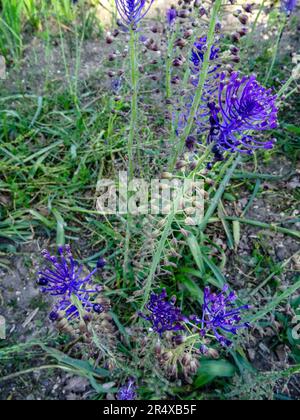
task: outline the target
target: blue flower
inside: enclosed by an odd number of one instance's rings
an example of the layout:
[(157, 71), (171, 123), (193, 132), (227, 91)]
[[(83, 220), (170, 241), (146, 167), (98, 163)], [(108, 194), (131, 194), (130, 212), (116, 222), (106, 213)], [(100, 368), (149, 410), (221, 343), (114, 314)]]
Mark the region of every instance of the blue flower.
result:
[(120, 388), (120, 389), (117, 395), (117, 399), (120, 400), (136, 400), (137, 396), (135, 383), (134, 380), (130, 379), (127, 384)]
[(297, 5), (297, 0), (281, 0), (281, 7), (284, 12), (288, 14), (291, 14), (293, 12)]
[(119, 14), (126, 26), (130, 26), (135, 27), (145, 16), (148, 12), (154, 0), (150, 0), (149, 4), (146, 3), (146, 0), (115, 0), (116, 6)]
[(102, 313), (104, 309), (100, 304), (94, 302), (94, 297), (102, 290), (101, 286), (91, 286), (92, 278), (97, 271), (104, 268), (106, 262), (102, 257), (98, 261), (97, 266), (92, 272), (87, 275), (83, 275), (83, 271), (84, 267), (74, 260), (70, 247), (68, 246), (58, 248), (59, 257), (51, 256), (47, 250), (43, 250), (42, 254), (48, 264), (46, 268), (38, 273), (39, 275), (37, 282), (43, 293), (47, 293), (59, 299), (49, 317), (52, 321), (56, 321), (59, 317), (59, 312), (64, 312), (68, 320), (79, 317), (79, 312), (77, 307), (73, 301), (73, 297), (76, 297), (86, 312)]
[(225, 82), (225, 75), (222, 73), (219, 89), (217, 101), (207, 104), (210, 111), (210, 131), (208, 137), (208, 143), (215, 143), (215, 151), (218, 158), (222, 156), (224, 151), (237, 152), (248, 154), (252, 154), (255, 149), (270, 149), (274, 147), (274, 139), (267, 141), (258, 141), (248, 132), (271, 130), (277, 128), (277, 118), (278, 110), (276, 104), (277, 96), (273, 94), (271, 89), (267, 89), (261, 86), (257, 81), (255, 75), (239, 77), (239, 73), (235, 72), (230, 76), (229, 82)]
[(211, 292), (210, 288), (206, 287), (204, 291), (204, 301), (202, 311), (202, 318), (198, 318), (197, 316), (191, 316), (190, 319), (196, 323), (201, 325), (201, 334), (204, 336), (212, 331), (218, 342), (223, 346), (229, 346), (233, 343), (221, 333), (228, 333), (236, 335), (238, 330), (250, 327), (249, 323), (242, 322), (241, 312), (251, 309), (248, 305), (237, 307), (234, 304), (237, 299), (237, 296), (235, 292), (226, 293), (229, 291), (229, 286), (225, 285), (221, 293), (217, 294)]
[(141, 313), (139, 315), (143, 318), (148, 321), (152, 324), (152, 330), (157, 333), (161, 335), (166, 331), (177, 331), (185, 329), (182, 323), (186, 319), (182, 314), (180, 309), (175, 306), (176, 300), (174, 296), (169, 302), (167, 299), (167, 294), (164, 288), (160, 294), (152, 293), (149, 301), (145, 308), (150, 312), (150, 315), (145, 315)]
[(176, 20), (177, 16), (177, 10), (174, 8), (169, 8), (168, 10), (167, 8), (166, 14), (167, 24), (170, 26), (172, 26)]
[[(201, 105), (197, 111), (195, 118), (195, 122), (197, 133), (195, 134), (200, 135), (207, 131), (210, 113), (207, 107), (207, 104), (211, 97), (216, 94), (218, 89), (219, 77), (219, 71), (220, 65), (219, 60), (220, 50), (216, 43), (211, 48), (209, 59), (209, 67), (207, 77), (204, 84), (203, 90), (202, 101)], [(207, 37), (202, 37), (197, 39), (193, 46), (190, 58), (191, 77), (190, 81), (192, 86), (191, 92), (187, 98), (185, 98), (184, 108), (179, 117), (177, 132), (178, 134), (183, 131), (187, 124), (194, 99), (194, 90), (198, 87), (200, 75), (203, 67), (204, 57), (207, 47)]]
[[(207, 49), (207, 37), (202, 37), (195, 41), (192, 51), (191, 55), (190, 60), (193, 65), (192, 70), (193, 73), (198, 73), (201, 71), (203, 62), (204, 62), (204, 56)], [(220, 50), (216, 45), (212, 45), (210, 53), (209, 61), (213, 64), (212, 68), (210, 68), (209, 73), (212, 73), (217, 70), (220, 66), (220, 64), (214, 65), (216, 64), (214, 64), (219, 57)]]

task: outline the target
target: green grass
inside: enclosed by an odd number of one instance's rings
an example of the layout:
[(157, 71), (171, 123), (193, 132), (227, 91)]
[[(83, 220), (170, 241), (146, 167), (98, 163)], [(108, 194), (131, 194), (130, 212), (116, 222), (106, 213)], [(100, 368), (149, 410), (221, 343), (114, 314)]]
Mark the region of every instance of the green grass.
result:
[[(205, 176), (205, 187), (211, 199), (201, 228), (189, 228), (188, 240), (182, 220), (172, 214), (166, 218), (136, 218), (132, 228), (129, 255), (131, 263), (127, 277), (123, 276), (124, 252), (126, 241), (126, 218), (121, 216), (106, 218), (99, 216), (95, 209), (96, 186), (99, 179), (116, 177), (118, 170), (127, 168), (127, 141), (129, 129), (130, 86), (124, 81), (120, 100), (116, 103), (108, 85), (106, 73), (110, 65), (106, 60), (85, 80), (79, 76), (86, 41), (92, 38), (103, 44), (101, 28), (93, 9), (88, 9), (83, 1), (74, 8), (69, 0), (53, 1), (49, 7), (44, 1), (25, 0), (18, 2), (1, 0), (1, 7), (0, 52), (10, 61), (8, 81), (0, 82), (0, 256), (18, 255), (21, 244), (38, 239), (48, 239), (51, 244), (72, 243), (82, 261), (93, 268), (100, 254), (108, 258), (108, 270), (103, 280), (106, 292), (113, 302), (114, 318), (119, 331), (125, 338), (118, 343), (118, 350), (124, 357), (118, 366), (118, 373), (146, 378), (140, 392), (143, 398), (171, 397), (192, 399), (235, 398), (241, 386), (244, 393), (255, 394), (254, 383), (262, 397), (272, 394), (276, 382), (299, 372), (299, 367), (280, 372), (267, 372), (257, 377), (243, 349), (245, 338), (238, 338), (236, 351), (222, 354), (219, 360), (205, 360), (191, 384), (170, 383), (162, 374), (153, 368), (151, 340), (146, 347), (145, 366), (138, 366), (140, 341), (131, 340), (125, 328), (132, 325), (132, 316), (145, 304), (151, 289), (165, 285), (170, 294), (176, 294), (181, 305), (191, 312), (199, 310), (205, 285), (221, 287), (227, 282), (226, 269), (232, 262), (236, 269), (241, 261), (249, 268), (250, 286), (246, 280), (242, 287), (242, 302), (262, 305), (251, 319), (260, 328), (270, 323), (270, 313), (283, 328), (275, 337), (276, 344), (285, 344), (291, 348), (294, 363), (299, 364), (299, 343), (291, 337), (291, 317), (283, 312), (288, 301), (296, 312), (300, 303), (294, 298), (300, 287), (299, 280), (288, 268), (288, 263), (276, 261), (265, 241), (264, 231), (279, 232), (288, 238), (299, 239), (294, 220), (287, 226), (279, 221), (276, 225), (248, 218), (256, 199), (264, 196), (263, 182), (276, 183), (282, 181), (282, 176), (266, 174), (260, 169), (261, 165), (283, 154), (291, 161), (291, 173), (299, 154), (299, 127), (293, 116), (294, 95), (290, 97), (281, 116), (281, 129), (275, 133), (279, 141), (276, 151), (260, 153), (242, 163), (231, 160), (224, 165), (218, 165)], [(1, 342), (0, 357), (5, 381), (18, 381), (21, 376), (46, 370), (52, 375), (58, 369), (89, 378), (94, 389), (96, 399), (102, 399), (105, 391), (99, 378), (107, 375), (89, 362), (69, 357), (61, 352), (67, 345), (67, 337), (52, 337), (20, 344), (15, 336), (6, 346)], [(138, 132), (140, 139), (144, 177), (159, 176), (165, 168), (169, 157), (165, 149), (164, 110), (157, 98), (143, 93), (144, 104), (139, 106)], [(21, 83), (22, 74), (21, 67), (24, 48), (31, 37), (37, 37), (45, 50), (45, 56), (57, 46), (61, 53), (63, 76), (57, 79), (44, 68), (37, 87), (34, 83), (35, 73), (29, 74), (25, 84)], [(261, 48), (258, 59), (247, 57), (247, 67), (263, 76), (273, 57), (266, 42)], [(240, 259), (237, 254), (245, 225), (259, 231), (253, 243), (252, 254)], [(276, 60), (271, 73), (283, 79), (290, 73), (290, 61), (287, 55)], [(241, 194), (248, 196), (241, 216), (232, 216), (228, 209), (237, 205)], [(38, 298), (31, 301), (30, 308), (44, 310), (44, 305)], [(287, 194), (296, 210), (298, 200), (296, 191), (293, 197)], [(154, 85), (143, 79), (145, 91), (150, 92)], [(6, 369), (6, 360), (13, 360), (13, 369)], [(274, 383), (273, 387), (265, 389), (266, 381)], [(30, 364), (30, 358), (36, 356), (36, 365)], [(11, 308), (17, 308), (17, 302), (10, 302)], [(10, 265), (0, 261), (1, 269)], [(71, 64), (71, 55), (75, 62), (75, 69)], [(12, 77), (18, 81), (11, 87)]]

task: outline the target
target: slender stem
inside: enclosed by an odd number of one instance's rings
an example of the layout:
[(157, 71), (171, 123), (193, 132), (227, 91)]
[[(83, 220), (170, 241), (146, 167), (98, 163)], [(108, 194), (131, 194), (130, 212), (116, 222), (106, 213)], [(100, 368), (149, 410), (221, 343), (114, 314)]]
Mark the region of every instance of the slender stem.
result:
[(170, 169), (173, 170), (174, 169), (179, 155), (183, 152), (186, 139), (189, 135), (192, 129), (194, 122), (195, 117), (201, 103), (202, 98), (204, 89), (205, 82), (207, 79), (209, 69), (211, 49), (213, 45), (214, 40), (215, 28), (218, 14), (222, 4), (222, 0), (216, 0), (213, 7), (209, 27), (207, 39), (207, 49), (204, 56), (203, 64), (200, 76), (199, 81), (191, 108), (186, 126), (180, 138), (179, 144), (175, 151), (173, 161)]
[(229, 216), (224, 218), (229, 221), (237, 221), (241, 223), (250, 225), (264, 229), (268, 229), (276, 232), (281, 233), (300, 239), (300, 232), (297, 231), (284, 228), (275, 224), (270, 224), (254, 220), (236, 217)]
[(38, 372), (42, 370), (57, 369), (63, 370), (67, 372), (76, 372), (75, 370), (66, 366), (58, 365), (45, 365), (37, 367), (31, 368), (14, 373), (0, 378), (0, 383), (5, 381), (14, 379), (22, 375), (24, 375), (29, 374), (34, 372)]
[[(156, 251), (154, 255), (149, 274), (146, 281), (145, 288), (144, 297), (142, 305), (142, 309), (144, 308), (149, 298), (151, 290), (152, 284), (156, 271), (161, 259), (161, 256), (165, 247), (165, 244), (169, 236), (172, 225), (177, 212), (180, 200), (181, 198), (179, 193), (178, 196), (173, 205), (173, 208), (167, 219), (166, 224), (164, 229)], [(216, 208), (220, 199), (234, 172), (242, 157), (239, 155), (228, 172), (221, 184), (205, 216), (203, 221), (198, 229), (203, 232), (210, 220), (209, 220)], [(204, 163), (208, 156), (211, 150), (208, 147), (206, 151), (201, 159), (201, 163)], [(196, 172), (192, 172), (189, 176), (190, 179), (194, 179), (195, 173)], [(196, 167), (199, 168), (199, 165)]]
[[(282, 87), (277, 94), (278, 98), (282, 96), (289, 87), (293, 82), (294, 80), (295, 82), (295, 78), (293, 74)], [(297, 90), (298, 88), (299, 87), (294, 88)]]
[(214, 213), (225, 190), (234, 172), (238, 165), (241, 161), (241, 155), (239, 154), (228, 171), (226, 175), (220, 185), (215, 195), (212, 200), (210, 205), (198, 230), (203, 232), (209, 222), (209, 220)]
[(257, 14), (254, 22), (252, 27), (251, 36), (251, 40), (252, 38), (252, 37), (256, 29), (257, 24), (260, 16), (261, 15), (265, 5), (266, 1), (267, 0), (263, 0), (260, 6), (259, 10)]
[[(128, 161), (129, 166), (128, 173), (128, 181), (129, 183), (133, 180), (134, 176), (134, 143), (136, 131), (137, 124), (138, 104), (138, 73), (137, 62), (136, 39), (136, 32), (131, 26), (130, 31), (130, 40), (129, 44), (130, 54), (130, 63), (131, 85), (132, 92), (131, 107), (131, 112), (130, 129), (128, 143)], [(127, 279), (127, 273), (129, 265), (130, 253), (130, 247), (131, 227), (132, 219), (129, 213), (127, 219), (126, 235), (125, 240), (124, 263), (123, 272), (124, 270), (124, 278)], [(139, 141), (137, 147), (139, 155)]]
[(275, 48), (273, 55), (272, 61), (264, 83), (266, 85), (268, 82), (272, 74), (276, 61), (278, 53), (279, 47), (282, 37), (285, 27), (287, 21), (285, 17), (279, 29), (278, 36), (276, 41)]
[(168, 41), (167, 57), (166, 62), (166, 99), (170, 98), (172, 93), (171, 90), (171, 76), (173, 52), (174, 44), (176, 37), (178, 29), (177, 30), (178, 26), (176, 24), (176, 29), (172, 28), (170, 29), (170, 33)]
[(131, 107), (131, 114), (130, 129), (128, 143), (128, 148), (129, 170), (129, 181), (133, 180), (134, 172), (134, 155), (133, 151), (135, 138), (137, 121), (138, 101), (138, 93), (137, 89), (138, 83), (137, 58), (136, 53), (136, 33), (132, 27), (130, 30), (130, 41), (129, 45), (130, 51), (130, 63), (131, 85), (132, 92)]

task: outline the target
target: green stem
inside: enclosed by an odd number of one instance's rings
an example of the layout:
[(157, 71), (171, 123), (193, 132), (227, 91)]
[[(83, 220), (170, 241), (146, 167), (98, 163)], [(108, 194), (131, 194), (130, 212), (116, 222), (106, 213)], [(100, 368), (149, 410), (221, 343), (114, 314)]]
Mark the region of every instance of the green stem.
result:
[(275, 181), (283, 180), (287, 180), (296, 174), (297, 173), (293, 171), (283, 175), (274, 175), (261, 173), (249, 172), (237, 172), (233, 174), (232, 179), (237, 179), (254, 180), (258, 179), (262, 180)]
[(135, 32), (132, 27), (130, 30), (130, 41), (129, 45), (130, 51), (130, 62), (131, 84), (132, 93), (131, 106), (131, 114), (130, 129), (128, 143), (128, 148), (129, 170), (129, 182), (133, 179), (134, 175), (134, 154), (133, 152), (137, 121), (138, 101), (138, 94), (137, 90), (138, 82), (137, 59), (136, 54), (136, 37)]
[(275, 48), (272, 60), (271, 65), (267, 74), (264, 84), (266, 85), (268, 82), (272, 74), (276, 61), (278, 53), (279, 47), (282, 37), (285, 27), (287, 21), (286, 18), (285, 18), (282, 23), (279, 30), (278, 35), (275, 46)]
[(199, 81), (191, 108), (186, 126), (180, 138), (179, 144), (175, 151), (170, 170), (174, 170), (178, 157), (183, 152), (186, 139), (189, 135), (192, 129), (194, 122), (195, 117), (201, 103), (202, 98), (204, 89), (204, 85), (208, 75), (210, 60), (211, 49), (213, 45), (214, 40), (215, 28), (218, 14), (220, 10), (222, 4), (222, 0), (216, 0), (214, 4), (210, 21), (207, 39), (207, 49), (204, 56), (203, 64), (200, 76)]
[(292, 75), (282, 87), (278, 93), (277, 96), (280, 97), (282, 96), (292, 83), (295, 79), (293, 75)]
[(206, 213), (202, 222), (199, 227), (199, 231), (204, 231), (211, 217), (214, 213), (225, 190), (234, 172), (238, 165), (241, 161), (241, 155), (239, 154), (228, 171), (226, 175), (220, 185), (216, 193), (213, 198), (209, 207)]
[(264, 229), (268, 229), (273, 231), (295, 237), (295, 238), (300, 239), (300, 232), (281, 227), (275, 224), (270, 224), (254, 220), (235, 217), (227, 216), (229, 217), (225, 217), (226, 220), (231, 221), (238, 221), (238, 222), (250, 225)]
[[(128, 179), (129, 184), (133, 180), (134, 176), (134, 143), (136, 131), (137, 122), (138, 104), (138, 74), (137, 63), (136, 40), (136, 33), (133, 28), (130, 28), (130, 40), (129, 44), (130, 52), (130, 63), (131, 85), (132, 91), (131, 108), (131, 112), (130, 129), (128, 143), (128, 160), (129, 162)], [(131, 226), (132, 219), (130, 214), (128, 214), (126, 232), (125, 242), (124, 261), (124, 278), (127, 279), (127, 273), (129, 265), (130, 253), (130, 248)], [(139, 141), (137, 147), (137, 152), (139, 156)]]
[[(173, 205), (173, 208), (167, 219), (163, 232), (156, 251), (154, 255), (149, 274), (146, 281), (145, 288), (144, 297), (143, 301), (142, 308), (143, 309), (148, 301), (152, 286), (152, 284), (156, 271), (161, 259), (161, 256), (165, 247), (165, 244), (169, 236), (170, 232), (179, 204), (181, 198), (179, 193), (178, 196)], [(209, 222), (210, 217), (214, 212), (223, 193), (226, 187), (229, 182), (231, 177), (240, 161), (241, 156), (239, 155), (231, 168), (228, 172), (221, 184), (216, 194), (217, 197), (213, 199), (212, 203), (200, 227), (199, 226), (199, 231), (203, 232)], [(203, 164), (207, 158), (210, 153), (210, 148), (207, 148), (205, 153), (200, 160)], [(189, 179), (194, 179), (195, 171), (189, 175)], [(196, 166), (199, 168), (199, 165)]]
[(174, 31), (171, 27), (171, 31), (168, 42), (167, 56), (166, 63), (166, 99), (170, 98), (172, 93), (171, 90), (172, 61), (173, 57), (173, 53), (174, 43), (177, 35), (178, 29), (178, 25), (176, 25), (176, 29)]
[(252, 27), (251, 34), (251, 40), (256, 29), (257, 24), (260, 16), (261, 15), (265, 5), (266, 1), (267, 0), (263, 0), (261, 4), (257, 15), (256, 16), (255, 20)]

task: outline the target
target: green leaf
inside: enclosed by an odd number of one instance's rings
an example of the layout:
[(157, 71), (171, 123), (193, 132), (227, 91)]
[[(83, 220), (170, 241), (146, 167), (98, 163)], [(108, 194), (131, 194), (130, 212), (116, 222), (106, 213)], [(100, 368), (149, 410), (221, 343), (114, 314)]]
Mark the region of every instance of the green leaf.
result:
[(211, 281), (215, 279), (208, 279), (208, 281), (217, 287), (221, 289), (223, 288), (226, 283), (226, 280), (224, 276), (220, 270), (215, 264), (212, 260), (210, 260), (207, 256), (203, 254), (203, 258), (205, 263), (210, 269), (213, 273), (216, 281)]
[(252, 323), (256, 322), (263, 318), (269, 313), (273, 311), (281, 302), (287, 299), (292, 295), (299, 289), (300, 289), (300, 280), (298, 280), (295, 284), (289, 287), (281, 294), (277, 297), (272, 299), (271, 301), (265, 308), (254, 315), (247, 318), (246, 321)]
[(117, 393), (118, 392), (118, 388), (114, 388), (112, 387), (116, 384), (115, 383), (99, 384), (93, 376), (90, 376), (89, 379), (91, 384), (95, 391), (99, 394), (113, 393)]
[(76, 359), (70, 357), (56, 349), (40, 344), (40, 347), (51, 356), (55, 358), (59, 362), (64, 365), (70, 367), (74, 370), (74, 374), (78, 374), (80, 376), (88, 377), (92, 376), (101, 377), (101, 378), (110, 376), (110, 372), (102, 368), (94, 368), (90, 362)]
[(296, 134), (300, 134), (300, 127), (292, 124), (285, 124), (284, 127), (286, 130)]
[(233, 232), (235, 245), (235, 249), (237, 250), (241, 239), (241, 231), (240, 226), (241, 228), (239, 221), (233, 221)]
[(33, 217), (33, 218), (37, 220), (46, 226), (48, 228), (52, 230), (55, 225), (55, 223), (49, 220), (45, 217), (36, 211), (37, 210), (30, 209), (29, 212)]
[(226, 220), (224, 216), (225, 212), (225, 209), (223, 204), (221, 200), (220, 200), (218, 208), (218, 215), (223, 225), (226, 235), (227, 235), (228, 243), (229, 248), (232, 250), (234, 249), (234, 244), (232, 234), (230, 229), (229, 224)]
[(227, 377), (225, 378), (233, 377), (236, 372), (236, 368), (232, 364), (225, 360), (202, 360), (197, 376), (193, 384), (198, 388), (203, 386), (210, 382), (212, 382), (215, 378), (220, 377)]
[(56, 240), (57, 246), (60, 246), (65, 245), (65, 228), (66, 224), (63, 218), (57, 209), (53, 209), (52, 212), (57, 222), (57, 235)]
[(121, 334), (122, 334), (126, 341), (126, 343), (131, 349), (131, 346), (129, 336), (124, 326), (123, 325), (120, 321), (118, 317), (114, 312), (110, 311), (109, 313), (111, 316), (113, 320), (117, 326)]
[(179, 275), (177, 276), (176, 277), (177, 281), (179, 281), (187, 290), (193, 298), (203, 304), (204, 299), (204, 295), (203, 292), (197, 284), (191, 279), (183, 275)]
[(187, 242), (189, 246), (194, 259), (201, 274), (204, 275), (205, 271), (204, 265), (203, 262), (203, 258), (200, 245), (199, 245), (197, 240), (195, 236), (191, 234), (190, 234), (188, 238), (187, 237)]

